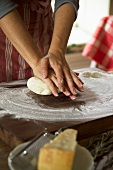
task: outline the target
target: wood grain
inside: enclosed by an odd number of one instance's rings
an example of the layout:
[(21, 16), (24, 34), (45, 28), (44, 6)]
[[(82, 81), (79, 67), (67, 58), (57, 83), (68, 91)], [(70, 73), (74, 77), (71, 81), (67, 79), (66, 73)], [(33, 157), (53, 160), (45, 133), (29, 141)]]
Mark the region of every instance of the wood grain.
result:
[[(89, 136), (89, 138), (97, 134), (100, 134), (109, 130), (113, 129), (113, 116), (111, 116), (104, 118), (96, 120), (89, 122), (81, 123), (80, 121), (77, 125), (76, 122), (64, 122), (60, 123), (56, 122), (57, 123), (51, 124), (50, 122), (32, 121), (33, 120), (16, 119), (14, 116), (8, 115), (1, 118), (0, 119), (0, 170), (9, 170), (8, 163), (7, 165), (7, 160), (8, 156), (12, 149), (16, 147), (19, 144), (23, 142), (28, 141), (32, 139), (42, 130), (43, 130), (45, 126), (51, 132), (53, 132), (63, 127), (69, 127), (77, 129), (79, 133), (78, 134), (78, 142), (79, 142), (85, 146), (84, 142)], [(74, 54), (68, 54), (67, 53), (66, 58), (71, 68), (75, 70), (76, 69), (84, 68), (89, 67), (90, 63), (91, 62), (83, 57), (82, 57), (81, 53), (76, 53), (78, 54), (72, 53)]]
[(23, 142), (24, 142), (28, 141), (32, 139), (47, 127), (48, 131), (52, 132), (52, 133), (62, 128), (66, 127), (76, 129), (78, 130), (78, 140), (82, 140), (86, 138), (91, 137), (93, 136), (109, 130), (112, 130), (113, 128), (113, 116), (110, 116), (103, 118), (95, 120), (82, 123), (80, 121), (79, 123), (75, 121), (71, 122), (53, 122), (55, 123), (40, 121), (36, 120), (36, 121), (33, 120), (17, 119), (14, 117), (10, 115), (9, 115), (2, 117), (0, 120), (0, 137), (6, 144), (12, 148)]

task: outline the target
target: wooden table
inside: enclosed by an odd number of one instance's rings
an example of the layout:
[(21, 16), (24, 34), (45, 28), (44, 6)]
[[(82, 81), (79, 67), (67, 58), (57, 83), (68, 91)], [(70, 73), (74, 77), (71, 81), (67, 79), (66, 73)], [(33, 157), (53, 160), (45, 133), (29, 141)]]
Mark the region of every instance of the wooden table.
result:
[[(78, 130), (78, 134), (77, 141), (83, 146), (90, 150), (90, 151), (95, 158), (95, 162), (98, 166), (98, 162), (104, 159), (102, 166), (106, 168), (97, 169), (100, 170), (113, 170), (113, 162), (112, 161), (113, 159), (109, 162), (109, 166), (112, 166), (112, 168), (111, 169), (107, 167), (106, 163), (107, 157), (108, 156), (113, 158), (113, 153), (112, 154), (113, 148), (113, 144), (112, 146), (113, 140), (113, 115), (111, 116), (106, 117), (90, 121), (84, 122), (75, 122), (77, 121), (71, 122), (55, 122), (53, 123), (36, 120), (31, 120), (19, 119), (15, 118), (12, 114), (12, 116), (9, 114), (5, 116), (0, 118), (0, 170), (9, 170), (8, 166), (7, 161), (8, 156), (12, 149), (13, 149), (18, 145), (21, 143), (28, 141), (34, 138), (44, 127), (48, 129), (48, 131), (52, 132), (52, 133), (59, 129), (63, 127), (68, 127), (73, 128)], [(103, 152), (104, 149), (104, 154)]]
[(12, 149), (7, 145), (6, 144), (3, 140), (0, 140), (0, 169), (3, 170), (9, 170), (9, 169), (7, 161), (8, 156)]
[[(74, 125), (74, 122), (70, 123), (72, 124), (69, 124), (65, 122), (59, 123), (55, 123), (53, 124), (45, 122), (39, 121), (37, 121), (37, 123), (31, 120), (29, 121), (27, 121), (23, 119), (16, 119), (13, 117), (8, 115), (0, 119), (0, 139), (1, 137), (0, 144), (0, 170), (9, 170), (8, 166), (7, 161), (8, 156), (12, 149), (16, 147), (19, 144), (23, 142), (29, 141), (39, 133), (41, 129), (41, 126), (39, 125), (45, 125), (43, 126), (47, 127), (50, 132), (53, 132), (64, 126), (70, 127), (78, 130), (78, 143), (87, 148), (94, 154), (96, 153), (96, 149), (94, 152), (94, 148), (98, 145), (99, 140), (101, 142), (103, 138), (103, 135), (108, 134), (108, 138), (106, 139), (106, 143), (112, 139), (113, 120), (113, 116), (109, 116), (109, 117), (96, 120), (88, 122), (77, 124)], [(97, 153), (97, 157), (95, 159), (96, 164), (98, 161), (98, 159), (102, 160), (103, 158), (103, 153), (100, 157)], [(107, 149), (107, 153), (104, 155), (108, 155), (112, 151), (113, 147), (111, 145), (111, 148)], [(92, 138), (93, 140), (92, 144), (90, 147), (90, 142)], [(20, 132), (22, 132), (21, 129), (23, 129), (23, 133)], [(26, 135), (22, 135), (26, 133)], [(27, 134), (29, 131), (29, 135)]]

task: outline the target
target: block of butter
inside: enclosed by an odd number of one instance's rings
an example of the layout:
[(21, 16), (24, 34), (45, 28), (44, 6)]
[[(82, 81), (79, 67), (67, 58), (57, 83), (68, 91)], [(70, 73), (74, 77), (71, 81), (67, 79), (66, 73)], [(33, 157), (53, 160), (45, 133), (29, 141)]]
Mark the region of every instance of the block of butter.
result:
[(77, 135), (77, 130), (71, 129), (66, 129), (57, 136), (52, 140), (51, 139), (50, 143), (45, 144), (44, 146), (40, 148), (39, 155), (38, 159), (37, 170), (72, 170), (73, 163), (74, 157), (76, 150), (77, 143), (76, 139)]

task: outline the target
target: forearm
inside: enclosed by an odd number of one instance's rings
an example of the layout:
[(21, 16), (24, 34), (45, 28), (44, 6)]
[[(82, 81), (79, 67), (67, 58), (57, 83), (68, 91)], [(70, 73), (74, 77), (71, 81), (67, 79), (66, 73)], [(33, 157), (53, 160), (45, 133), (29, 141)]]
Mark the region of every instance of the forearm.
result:
[(0, 20), (0, 26), (3, 31), (12, 43), (17, 50), (30, 66), (33, 67), (38, 63), (41, 57), (42, 57), (40, 51), (39, 53), (38, 49), (29, 33), (24, 23), (16, 10), (13, 10), (2, 18)]
[(53, 37), (52, 40), (49, 52), (52, 53), (54, 53), (54, 51), (59, 51), (57, 52), (65, 53), (65, 52), (67, 45), (68, 39), (70, 35), (71, 30), (73, 25), (73, 23), (75, 19), (75, 12), (74, 7), (69, 3), (67, 3), (58, 8), (55, 14), (54, 27)]

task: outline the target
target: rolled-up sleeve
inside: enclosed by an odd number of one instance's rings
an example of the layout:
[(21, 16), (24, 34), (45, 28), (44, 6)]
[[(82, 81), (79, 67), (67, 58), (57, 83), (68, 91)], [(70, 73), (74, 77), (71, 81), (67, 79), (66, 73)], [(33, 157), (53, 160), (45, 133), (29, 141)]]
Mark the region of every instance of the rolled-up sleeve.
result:
[(79, 8), (79, 0), (56, 0), (55, 3), (55, 7), (54, 12), (62, 5), (66, 3), (70, 3), (74, 6), (75, 12), (76, 17), (77, 16), (77, 12)]
[(18, 6), (19, 5), (14, 2), (10, 0), (0, 0), (0, 18), (1, 18), (14, 9), (18, 7)]

